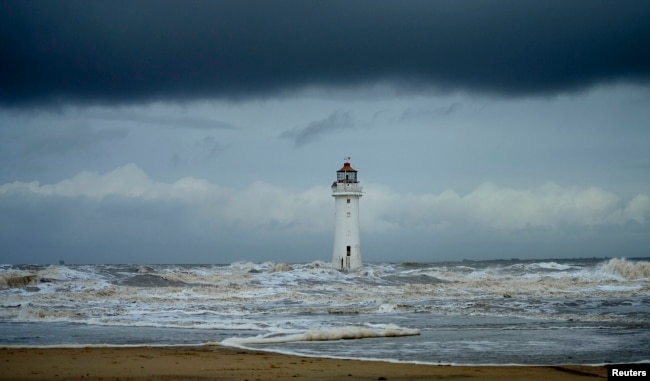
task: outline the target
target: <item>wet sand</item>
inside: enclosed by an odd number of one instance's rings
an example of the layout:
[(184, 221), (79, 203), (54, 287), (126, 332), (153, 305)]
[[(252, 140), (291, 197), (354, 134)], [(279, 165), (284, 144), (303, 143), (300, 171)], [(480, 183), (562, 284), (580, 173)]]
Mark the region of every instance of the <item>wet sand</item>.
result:
[(603, 367), (581, 366), (558, 366), (552, 367), (530, 366), (446, 366), (402, 364), (368, 361), (312, 358), (235, 349), (218, 346), (196, 347), (129, 347), (57, 348), (0, 348), (0, 380), (236, 380), (240, 381), (271, 380), (421, 380), (442, 379), (467, 380), (594, 380), (607, 378), (607, 369)]

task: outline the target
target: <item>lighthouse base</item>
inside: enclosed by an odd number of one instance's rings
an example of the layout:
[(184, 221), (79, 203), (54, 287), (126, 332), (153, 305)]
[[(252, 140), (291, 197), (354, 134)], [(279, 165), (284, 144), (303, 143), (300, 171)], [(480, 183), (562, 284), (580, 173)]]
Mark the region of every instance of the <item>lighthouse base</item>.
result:
[(353, 246), (345, 246), (345, 251), (342, 253), (334, 253), (332, 263), (332, 267), (341, 271), (348, 271), (357, 269), (362, 267), (359, 245)]

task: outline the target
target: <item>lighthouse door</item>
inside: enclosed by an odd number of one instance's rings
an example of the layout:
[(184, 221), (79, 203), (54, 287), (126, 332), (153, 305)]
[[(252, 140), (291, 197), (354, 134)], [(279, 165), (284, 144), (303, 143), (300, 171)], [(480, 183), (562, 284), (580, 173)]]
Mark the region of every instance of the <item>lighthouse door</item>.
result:
[(346, 268), (350, 268), (351, 249), (351, 246), (346, 246)]

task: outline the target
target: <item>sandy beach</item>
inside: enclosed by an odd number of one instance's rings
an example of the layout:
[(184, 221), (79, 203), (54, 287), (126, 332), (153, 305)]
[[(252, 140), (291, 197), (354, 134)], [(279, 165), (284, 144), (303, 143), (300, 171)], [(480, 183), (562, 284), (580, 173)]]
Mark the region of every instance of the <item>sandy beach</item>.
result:
[(581, 366), (448, 366), (401, 364), (382, 362), (299, 357), (272, 353), (241, 350), (219, 346), (203, 346), (199, 347), (138, 347), (48, 348), (0, 348), (0, 379), (5, 380), (212, 380), (283, 380), (287, 379), (304, 380), (423, 380), (427, 379), (484, 380), (582, 380), (607, 379), (607, 369), (603, 367)]

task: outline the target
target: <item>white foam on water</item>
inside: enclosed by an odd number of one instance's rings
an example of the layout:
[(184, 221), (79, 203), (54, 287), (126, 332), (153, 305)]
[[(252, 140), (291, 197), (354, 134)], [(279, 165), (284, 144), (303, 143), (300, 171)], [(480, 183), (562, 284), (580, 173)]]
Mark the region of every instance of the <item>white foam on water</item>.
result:
[[(649, 262), (617, 258), (599, 261), (565, 260), (472, 262), (468, 264), (367, 264), (359, 271), (346, 273), (333, 270), (327, 262), (297, 264), (240, 262), (229, 265), (168, 265), (4, 266), (0, 269), (0, 304), (0, 322), (37, 323), (59, 322), (116, 327), (140, 327), (225, 330), (217, 338), (246, 334), (251, 336), (226, 339), (220, 344), (278, 351), (312, 347), (315, 354), (322, 347), (347, 345), (343, 343), (308, 345), (287, 343), (417, 335), (422, 329), (422, 336), (404, 339), (401, 354), (432, 331), (431, 325), (442, 319), (462, 332), (466, 316), (472, 322), (501, 322), (521, 318), (567, 329), (602, 327), (647, 327), (650, 322), (647, 298), (650, 292)], [(373, 347), (373, 342), (361, 341), (345, 350), (329, 352), (338, 356), (356, 356), (355, 346)], [(372, 348), (363, 353), (369, 356), (392, 356)], [(25, 277), (26, 284), (15, 282), (8, 286), (8, 277)], [(382, 345), (393, 346), (393, 340), (381, 340)], [(377, 321), (396, 324), (369, 324)], [(497, 329), (489, 325), (486, 332)]]
[[(552, 319), (573, 318), (578, 312), (556, 307), (567, 299), (606, 300), (610, 298), (631, 298), (650, 293), (650, 262), (617, 259), (584, 263), (546, 261), (506, 264), (476, 263), (471, 266), (426, 264), (409, 265), (389, 264), (366, 264), (360, 272), (344, 273), (332, 269), (329, 263), (319, 262), (296, 264), (238, 262), (228, 266), (207, 265), (203, 266), (161, 265), (133, 266), (119, 265), (26, 267), (22, 269), (11, 266), (0, 267), (0, 318), (6, 321), (31, 322), (62, 321), (103, 324), (147, 324), (153, 326), (206, 327), (225, 321), (242, 319), (266, 321), (271, 315), (281, 321), (294, 319), (297, 314), (312, 316), (335, 314), (399, 314), (417, 311), (444, 314), (477, 314)], [(581, 318), (594, 320), (623, 318), (610, 315), (591, 313)], [(154, 281), (152, 286), (143, 281)]]
[(276, 333), (242, 338), (229, 338), (222, 341), (221, 345), (242, 347), (253, 344), (272, 344), (305, 341), (322, 341), (345, 340), (370, 338), (391, 337), (410, 336), (419, 335), (420, 331), (416, 329), (400, 327), (393, 324), (387, 324), (385, 325), (346, 326), (342, 327), (312, 329), (301, 333), (285, 334)]
[(536, 267), (541, 269), (554, 270), (558, 270), (562, 271), (571, 269), (575, 269), (578, 267), (564, 264), (559, 264), (555, 262), (540, 262), (542, 263), (538, 263), (531, 267), (532, 268)]
[(596, 287), (596, 289), (600, 291), (611, 292), (620, 292), (637, 291), (642, 289), (642, 285), (632, 285), (628, 286), (622, 285), (601, 285)]
[(396, 305), (392, 304), (382, 304), (377, 308), (377, 312), (380, 313), (391, 313), (396, 311), (397, 307)]

